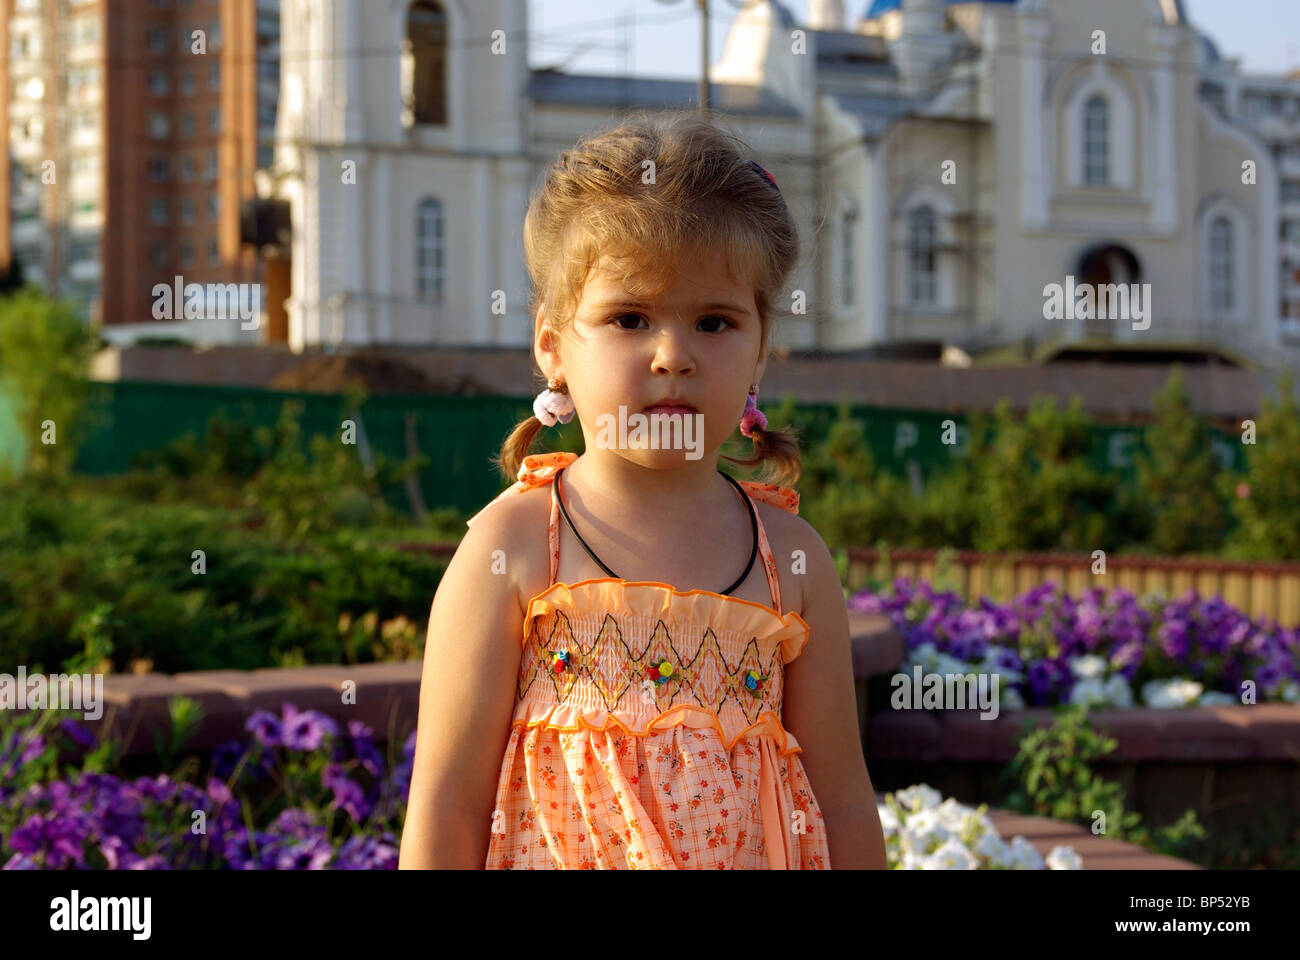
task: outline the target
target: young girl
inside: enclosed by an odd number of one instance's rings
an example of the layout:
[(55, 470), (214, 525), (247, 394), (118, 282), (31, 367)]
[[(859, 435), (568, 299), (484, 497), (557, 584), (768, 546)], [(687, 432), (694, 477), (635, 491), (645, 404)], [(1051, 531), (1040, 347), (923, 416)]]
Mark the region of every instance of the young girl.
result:
[[(658, 122), (643, 117), (581, 142), (561, 156), (532, 200), (524, 225), (525, 251), (535, 290), (536, 356), (549, 384), (534, 405), (536, 416), (514, 428), (498, 462), (516, 482), (475, 515), (435, 594), (425, 653), (414, 767), (401, 851), (401, 867), (711, 869), (885, 868), (884, 839), (858, 733), (846, 606), (834, 561), (818, 534), (797, 515), (799, 462), (796, 438), (767, 428), (755, 402), (770, 340), (773, 307), (798, 253), (796, 230), (777, 183), (728, 136), (704, 120), (681, 116)], [(745, 466), (767, 463), (773, 482), (734, 481), (716, 467), (720, 448), (738, 427), (755, 447)], [(579, 418), (586, 452), (526, 454), (541, 427)]]

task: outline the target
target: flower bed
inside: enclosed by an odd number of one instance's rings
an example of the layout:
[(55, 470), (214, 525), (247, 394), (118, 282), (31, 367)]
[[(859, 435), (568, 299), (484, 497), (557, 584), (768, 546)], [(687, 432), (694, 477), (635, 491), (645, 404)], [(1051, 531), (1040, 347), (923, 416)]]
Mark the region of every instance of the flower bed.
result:
[(904, 637), (908, 672), (917, 664), (930, 674), (999, 674), (1001, 710), (1081, 702), (1095, 708), (1133, 707), (1136, 693), (1147, 707), (1220, 706), (1269, 701), (1300, 703), (1300, 629), (1283, 628), (1268, 618), (1253, 620), (1217, 598), (1203, 599), (1193, 591), (1173, 601), (1155, 594), (1140, 601), (1126, 588), (1093, 588), (1075, 599), (1050, 582), (1025, 592), (1006, 605), (983, 598), (974, 606), (952, 591), (938, 592), (929, 584), (898, 577), (889, 591), (859, 593), (849, 600), (851, 610), (886, 614)]
[(53, 714), (29, 715), (0, 732), (0, 861), (5, 869), (81, 868), (86, 869), (395, 869), (414, 752), (414, 733), (403, 744), (400, 761), (386, 764), (369, 727), (352, 720), (343, 730), (331, 717), (285, 704), (280, 715), (259, 711), (246, 723), (248, 742), (229, 741), (210, 752), (205, 764), (191, 756), (172, 773), (128, 778), (104, 771), (115, 763), (113, 743), (101, 743), (76, 720), (50, 721)]
[(1083, 869), (1082, 860), (1071, 846), (1055, 845), (1045, 859), (1024, 836), (1015, 836), (1009, 844), (1000, 836), (984, 805), (974, 808), (959, 803), (953, 798), (942, 799), (941, 794), (924, 783), (885, 795), (884, 802), (877, 806), (886, 840), (887, 864), (892, 869)]

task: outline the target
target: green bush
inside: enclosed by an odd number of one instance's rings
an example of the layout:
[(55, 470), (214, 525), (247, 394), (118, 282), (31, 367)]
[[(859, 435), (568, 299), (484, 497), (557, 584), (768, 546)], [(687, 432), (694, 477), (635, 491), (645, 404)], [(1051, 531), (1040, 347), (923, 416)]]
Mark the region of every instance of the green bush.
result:
[(1225, 496), (1231, 497), (1231, 508), (1240, 525), (1229, 538), (1229, 552), (1234, 557), (1251, 560), (1300, 561), (1300, 417), (1294, 395), (1294, 373), (1288, 369), (1279, 379), (1279, 398), (1275, 403), (1265, 396), (1256, 426), (1256, 443), (1246, 445), (1246, 470), (1244, 476), (1225, 477), (1220, 487)]
[(1056, 398), (1034, 397), (1025, 420), (1014, 420), (1005, 399), (996, 404), (994, 438), (974, 467), (978, 480), (980, 509), (974, 544), (977, 549), (991, 551), (1060, 550), (1085, 553), (1096, 549), (1114, 549), (1122, 542), (1108, 515), (1118, 486), (1117, 478), (1101, 474), (1086, 461), (1091, 441), (1080, 398), (1073, 397), (1067, 410), (1058, 412)]
[(1175, 366), (1166, 386), (1155, 395), (1156, 421), (1145, 430), (1145, 451), (1136, 455), (1138, 503), (1143, 531), (1148, 531), (1150, 547), (1160, 554), (1212, 553), (1222, 548), (1228, 513), (1217, 487), (1219, 467), (1213, 453), (1210, 430), (1206, 422), (1192, 411), (1181, 367)]
[(906, 514), (907, 491), (904, 481), (888, 473), (876, 469), (861, 423), (852, 417), (848, 405), (841, 405), (825, 439), (808, 450), (803, 461), (804, 473), (800, 483), (802, 514), (819, 532), (829, 547), (852, 547), (886, 538), (893, 541), (903, 533), (899, 522)]
[(98, 337), (84, 324), (70, 302), (51, 300), (34, 287), (25, 287), (0, 299), (0, 387), (14, 399), (15, 415), (27, 449), (26, 469), (37, 475), (56, 478), (66, 476), (76, 458), (87, 393), (86, 371)]
[[(0, 490), (0, 494), (0, 663), (23, 663), (35, 670), (61, 662), (77, 649), (72, 630), (84, 611), (105, 605), (105, 628), (113, 643), (113, 668), (124, 671), (139, 659), (164, 672), (220, 668), (247, 669), (283, 665), (405, 659), (420, 655), (429, 605), (447, 560), (383, 547), (384, 531), (333, 530), (290, 544), (249, 513), (192, 504), (138, 504), (117, 496), (73, 488), (69, 500), (43, 485), (22, 482)], [(195, 551), (203, 550), (201, 574)]]
[(1102, 779), (1089, 767), (1116, 749), (1117, 740), (1100, 735), (1088, 722), (1086, 708), (1077, 706), (1055, 708), (1055, 719), (1050, 727), (1035, 729), (1032, 721), (1026, 720), (1016, 755), (1004, 772), (1004, 782), (1011, 790), (998, 804), (1012, 811), (1083, 825), (1110, 838), (1132, 842), (1160, 854), (1179, 857), (1186, 847), (1205, 838), (1205, 830), (1190, 807), (1176, 823), (1150, 829), (1141, 825), (1141, 814), (1125, 808), (1123, 787), (1119, 783)]

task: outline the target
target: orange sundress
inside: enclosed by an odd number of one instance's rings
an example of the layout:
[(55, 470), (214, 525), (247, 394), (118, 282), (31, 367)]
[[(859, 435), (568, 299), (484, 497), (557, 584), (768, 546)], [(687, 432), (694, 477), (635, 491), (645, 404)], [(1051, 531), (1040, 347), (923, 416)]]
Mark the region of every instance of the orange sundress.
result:
[[(797, 754), (802, 749), (781, 723), (784, 666), (800, 653), (809, 636), (809, 625), (794, 611), (782, 616), (776, 565), (760, 518), (756, 520), (759, 550), (772, 597), (772, 607), (704, 590), (680, 591), (665, 583), (603, 578), (556, 584), (559, 555), (559, 504), (553, 483), (549, 528), (551, 586), (528, 602), (524, 621), (516, 706), (501, 768), (486, 869), (830, 869), (829, 852), (822, 815)], [(486, 506), (550, 482), (578, 455), (558, 452), (525, 457), (517, 482)], [(799, 494), (791, 488), (740, 480), (746, 494), (797, 514)], [(662, 683), (650, 681), (647, 669), (668, 660), (671, 675)], [(555, 656), (566, 651), (568, 662), (555, 672)], [(755, 690), (745, 682), (753, 670)]]

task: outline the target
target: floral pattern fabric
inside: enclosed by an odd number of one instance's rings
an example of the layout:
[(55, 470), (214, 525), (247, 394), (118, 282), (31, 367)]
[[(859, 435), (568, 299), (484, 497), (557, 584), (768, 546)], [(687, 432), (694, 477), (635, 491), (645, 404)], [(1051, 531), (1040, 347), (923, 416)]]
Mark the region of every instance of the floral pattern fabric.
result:
[[(798, 656), (809, 638), (809, 627), (797, 613), (782, 614), (774, 559), (759, 519), (759, 547), (773, 600), (772, 607), (703, 590), (680, 591), (668, 584), (605, 578), (558, 584), (558, 505), (553, 492), (550, 522), (551, 586), (529, 602), (525, 618), (515, 713), (501, 766), (486, 867), (496, 869), (829, 869), (830, 859), (822, 816), (798, 755), (802, 749), (780, 722), (785, 665)], [(550, 482), (577, 455), (554, 453), (526, 457), (517, 482), (492, 502)], [(787, 488), (741, 481), (745, 493), (797, 514), (798, 493)]]

